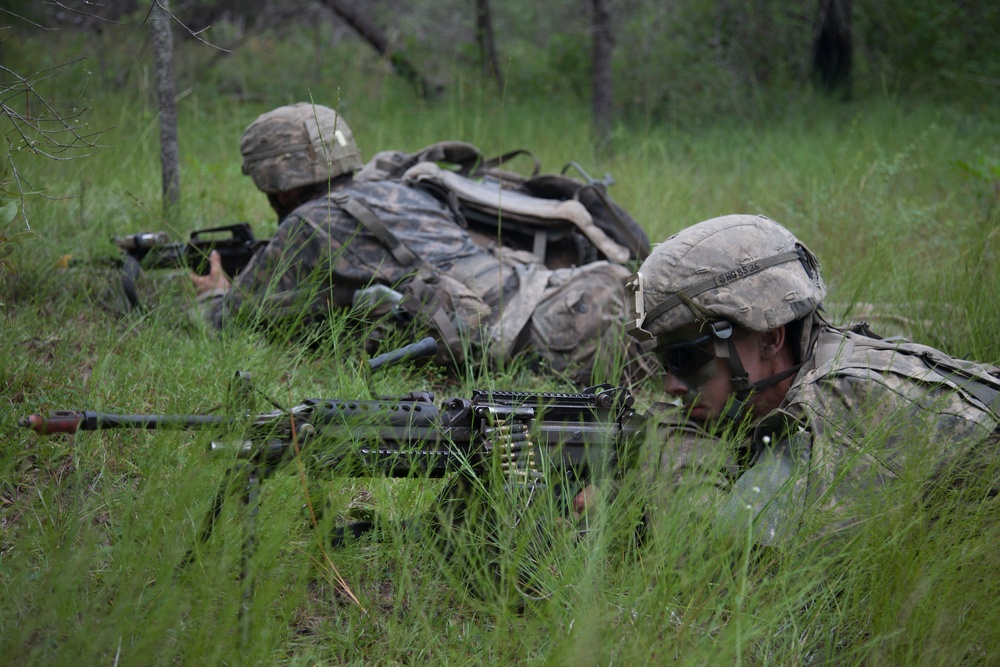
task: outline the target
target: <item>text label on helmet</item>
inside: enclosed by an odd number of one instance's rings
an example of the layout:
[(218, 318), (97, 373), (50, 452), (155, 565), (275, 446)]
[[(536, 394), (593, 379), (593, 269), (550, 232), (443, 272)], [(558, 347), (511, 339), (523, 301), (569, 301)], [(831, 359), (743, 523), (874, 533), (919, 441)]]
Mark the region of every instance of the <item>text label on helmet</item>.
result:
[(722, 286), (753, 274), (767, 267), (762, 267), (759, 261), (742, 265), (736, 269), (718, 275), (714, 278), (716, 286)]

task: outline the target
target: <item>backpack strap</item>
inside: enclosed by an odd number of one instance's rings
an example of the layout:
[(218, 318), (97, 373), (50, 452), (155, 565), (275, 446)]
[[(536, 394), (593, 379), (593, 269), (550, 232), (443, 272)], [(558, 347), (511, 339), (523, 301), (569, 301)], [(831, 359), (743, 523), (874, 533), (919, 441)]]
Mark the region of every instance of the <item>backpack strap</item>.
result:
[[(616, 205), (608, 193), (607, 188), (615, 183), (609, 172), (602, 181), (591, 177), (576, 161), (571, 161), (564, 166), (560, 175), (568, 180), (567, 171), (571, 168), (575, 169), (585, 183), (574, 191), (573, 198), (579, 200), (591, 211), (595, 210), (594, 202), (588, 202), (588, 193), (600, 201), (614, 222), (612, 229), (616, 232), (615, 239), (628, 247), (636, 259), (643, 260), (649, 255), (650, 247), (648, 236), (638, 223)], [(595, 222), (599, 221), (595, 214)]]
[(834, 330), (842, 334), (820, 342), (814, 353), (814, 367), (818, 368), (839, 358), (849, 359), (856, 347), (880, 350), (892, 350), (898, 353), (918, 357), (927, 368), (931, 369), (962, 393), (980, 403), (996, 416), (1000, 417), (1000, 369), (994, 366), (964, 362), (928, 346), (911, 343), (903, 339), (881, 339), (869, 332), (863, 323), (847, 331)]
[(611, 199), (603, 183), (597, 182), (592, 182), (581, 187), (574, 197), (586, 206), (586, 202), (583, 198), (587, 192), (591, 192), (601, 201), (616, 223), (615, 229), (622, 238), (621, 239), (637, 259), (643, 260), (649, 255), (649, 240), (637, 223), (623, 215), (622, 211)]
[[(417, 163), (426, 161), (451, 165), (457, 172), (466, 175), (476, 172), (483, 163), (483, 153), (474, 145), (466, 142), (454, 140), (448, 140), (432, 144), (411, 155), (407, 168)], [(401, 176), (402, 172), (396, 175)]]
[(378, 217), (370, 208), (360, 201), (351, 197), (344, 192), (332, 194), (331, 199), (345, 211), (353, 217), (378, 239), (401, 265), (408, 267), (417, 263), (419, 259)]
[[(480, 167), (474, 171), (475, 174), (496, 172), (498, 169), (501, 176), (509, 172), (502, 171), (504, 164), (509, 162), (514, 158), (521, 155), (525, 155), (531, 158), (533, 162), (533, 169), (530, 178), (534, 178), (540, 173), (541, 167), (541, 161), (535, 154), (528, 150), (524, 149), (516, 149), (484, 161)], [(520, 181), (525, 180), (523, 176), (518, 175), (514, 175), (514, 180)]]
[(929, 351), (925, 351), (919, 355), (926, 365), (942, 375), (945, 379), (958, 387), (962, 392), (970, 395), (987, 407), (1000, 418), (1000, 379), (989, 375), (984, 376), (952, 363)]

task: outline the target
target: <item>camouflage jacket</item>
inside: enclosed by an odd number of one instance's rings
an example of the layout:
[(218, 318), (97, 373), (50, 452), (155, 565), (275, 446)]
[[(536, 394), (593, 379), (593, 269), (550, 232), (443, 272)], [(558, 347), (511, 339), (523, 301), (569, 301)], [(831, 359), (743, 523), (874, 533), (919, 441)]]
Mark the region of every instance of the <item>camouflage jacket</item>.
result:
[[(407, 246), (426, 263), (440, 270), (447, 270), (460, 261), (478, 257), (490, 262), (490, 252), (474, 243), (466, 232), (455, 223), (451, 214), (436, 198), (396, 182), (351, 182), (327, 196), (303, 204), (281, 222), (275, 235), (264, 249), (255, 256), (222, 298), (215, 298), (208, 308), (207, 318), (219, 328), (227, 319), (241, 314), (269, 324), (290, 318), (300, 321), (324, 318), (333, 309), (351, 306), (355, 290), (376, 284), (398, 287), (414, 274), (419, 266), (405, 266), (392, 255), (381, 241), (335, 201), (334, 197), (345, 195), (369, 208)], [(480, 294), (489, 305), (499, 303), (505, 290), (516, 289), (517, 277), (510, 271), (504, 280), (498, 281)]]
[(712, 513), (716, 524), (744, 530), (752, 514), (758, 543), (773, 544), (797, 530), (828, 535), (878, 513), (895, 481), (908, 478), (929, 493), (938, 488), (959, 486), (972, 482), (999, 485), (995, 469), (1000, 438), (999, 413), (1000, 368), (957, 360), (926, 346), (880, 340), (826, 326), (818, 334), (810, 357), (795, 377), (781, 406), (752, 427), (752, 434), (733, 449), (690, 427), (678, 428), (676, 420), (664, 422), (657, 441), (658, 503), (674, 508), (679, 501)]

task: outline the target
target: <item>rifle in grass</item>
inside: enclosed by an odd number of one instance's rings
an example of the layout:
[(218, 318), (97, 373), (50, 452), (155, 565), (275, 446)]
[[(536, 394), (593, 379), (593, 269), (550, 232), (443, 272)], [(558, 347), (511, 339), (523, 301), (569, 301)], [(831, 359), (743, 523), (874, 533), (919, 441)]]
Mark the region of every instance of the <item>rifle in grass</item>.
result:
[(168, 235), (163, 232), (134, 234), (115, 238), (115, 243), (122, 252), (122, 286), (131, 307), (138, 307), (139, 299), (135, 281), (141, 269), (188, 269), (200, 275), (206, 275), (209, 271), (209, 254), (214, 250), (220, 253), (223, 271), (231, 278), (239, 274), (247, 265), (255, 253), (266, 244), (267, 240), (257, 239), (248, 223), (243, 222), (234, 224), (193, 231), (186, 242), (171, 242)]
[[(112, 238), (121, 255), (111, 258), (97, 258), (82, 262), (112, 266), (121, 270), (121, 286), (131, 309), (140, 307), (137, 279), (142, 270), (171, 269), (183, 269), (206, 276), (210, 269), (208, 257), (213, 250), (219, 251), (223, 270), (230, 279), (242, 272), (258, 250), (267, 244), (267, 240), (256, 238), (249, 224), (244, 222), (193, 231), (186, 242), (172, 242), (167, 232), (143, 232)], [(59, 263), (63, 268), (80, 262), (68, 254)]]
[[(236, 461), (226, 475), (199, 531), (198, 542), (185, 557), (184, 566), (196, 558), (197, 546), (208, 541), (228, 495), (239, 493), (245, 512), (244, 568), (254, 548), (258, 494), (263, 480), (297, 460), (304, 470), (333, 476), (451, 478), (439, 501), (448, 528), (463, 522), (470, 501), (492, 503), (504, 496), (526, 511), (534, 501), (557, 494), (568, 511), (568, 500), (595, 477), (615, 474), (632, 461), (643, 421), (633, 410), (633, 397), (626, 388), (601, 385), (577, 393), (529, 392), (482, 389), (435, 404), (433, 393), (419, 391), (398, 397), (377, 396), (368, 373), (369, 399), (310, 398), (289, 409), (279, 407), (266, 413), (229, 415), (121, 415), (84, 411), (58, 411), (21, 420), (21, 425), (44, 435), (119, 428), (154, 429), (217, 429), (236, 437), (235, 445), (212, 443), (213, 451), (232, 451)], [(369, 371), (404, 361), (433, 356), (438, 348), (433, 338), (427, 339), (375, 358), (365, 366)], [(373, 529), (372, 522), (358, 522), (339, 529), (333, 538), (335, 544)], [(231, 393), (246, 398), (253, 393), (246, 374), (237, 374)]]

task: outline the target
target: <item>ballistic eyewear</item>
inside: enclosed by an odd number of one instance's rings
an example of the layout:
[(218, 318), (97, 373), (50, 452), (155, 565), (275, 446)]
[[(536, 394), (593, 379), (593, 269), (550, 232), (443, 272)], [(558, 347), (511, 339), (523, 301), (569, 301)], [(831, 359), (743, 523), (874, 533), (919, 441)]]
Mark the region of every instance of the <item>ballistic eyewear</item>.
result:
[(715, 358), (713, 334), (707, 334), (698, 338), (684, 342), (658, 346), (653, 351), (664, 368), (678, 377), (689, 377), (695, 374)]

